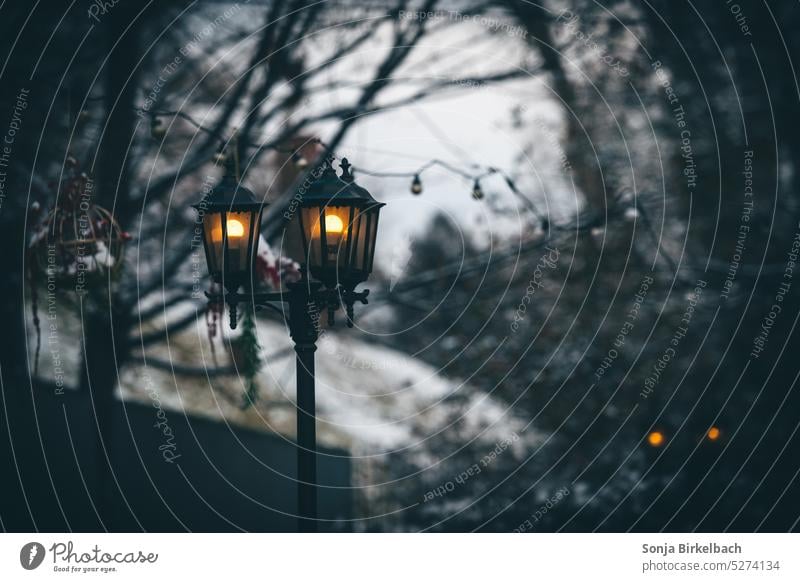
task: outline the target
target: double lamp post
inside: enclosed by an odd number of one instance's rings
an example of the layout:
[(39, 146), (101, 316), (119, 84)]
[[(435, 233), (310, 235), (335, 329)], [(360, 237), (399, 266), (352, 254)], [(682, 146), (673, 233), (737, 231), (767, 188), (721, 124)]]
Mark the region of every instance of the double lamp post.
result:
[(329, 157), (309, 173), (309, 178), (298, 189), (283, 214), (286, 225), (286, 244), (293, 256), (302, 257), (299, 280), (286, 284), (283, 290), (276, 292), (255, 291), (255, 267), (264, 203), (240, 183), (233, 157), (229, 155), (223, 179), (195, 205), (202, 223), (204, 247), (210, 277), (221, 287), (221, 293), (207, 294), (210, 304), (228, 304), (231, 329), (236, 327), (239, 304), (248, 305), (253, 309), (275, 308), (286, 316), (282, 304), (288, 305), (288, 326), (296, 350), (297, 481), (299, 530), (308, 532), (317, 530), (317, 471), (314, 356), (322, 311), (327, 312), (329, 325), (333, 325), (335, 310), (344, 307), (348, 327), (353, 324), (353, 306), (356, 302), (367, 303), (368, 290), (356, 292), (356, 286), (367, 280), (372, 270), (379, 213), (383, 204), (376, 201), (369, 192), (355, 183), (347, 159), (340, 161), (341, 176), (336, 174)]

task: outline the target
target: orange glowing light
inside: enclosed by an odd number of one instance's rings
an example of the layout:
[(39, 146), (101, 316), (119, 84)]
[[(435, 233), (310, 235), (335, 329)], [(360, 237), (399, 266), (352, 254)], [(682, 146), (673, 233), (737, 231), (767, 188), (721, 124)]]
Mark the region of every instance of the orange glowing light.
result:
[[(241, 239), (244, 235), (244, 225), (238, 220), (229, 217), (226, 222), (226, 228), (228, 239)], [(221, 242), (223, 237), (222, 228), (218, 226), (212, 230), (212, 242)]]
[(325, 227), (326, 233), (331, 234), (341, 234), (344, 230), (344, 224), (341, 218), (333, 214), (326, 214), (325, 219)]
[(717, 440), (720, 436), (720, 430), (716, 427), (712, 427), (708, 430), (707, 435), (708, 439), (713, 441)]
[(665, 439), (663, 433), (658, 431), (654, 431), (648, 434), (647, 440), (649, 444), (654, 447), (658, 447), (662, 445)]

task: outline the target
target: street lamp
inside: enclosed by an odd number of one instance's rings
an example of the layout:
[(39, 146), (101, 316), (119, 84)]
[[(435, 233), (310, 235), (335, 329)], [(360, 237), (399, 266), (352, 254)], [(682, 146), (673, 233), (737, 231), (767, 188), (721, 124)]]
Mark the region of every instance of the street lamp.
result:
[(239, 184), (233, 157), (231, 156), (226, 162), (225, 172), (221, 181), (203, 197), (202, 201), (192, 206), (197, 210), (202, 221), (204, 245), (208, 269), (213, 281), (222, 285), (229, 291), (234, 293), (250, 279), (255, 262), (263, 203), (258, 202), (252, 192)]
[[(352, 296), (356, 286), (367, 279), (372, 270), (379, 213), (384, 204), (377, 202), (368, 191), (354, 182), (348, 161), (345, 157), (341, 162), (342, 176), (338, 176), (328, 162), (324, 165), (321, 174), (294, 200), (299, 201), (294, 212), (286, 215), (294, 224), (290, 225), (290, 236), (295, 238), (292, 242), (296, 248), (298, 236), (303, 259), (302, 270), (331, 290), (337, 289), (347, 307), (352, 307), (352, 299), (359, 299), (361, 295)], [(352, 312), (348, 310), (348, 325), (352, 325)]]
[(286, 291), (243, 293), (238, 291), (252, 276), (259, 237), (262, 206), (249, 190), (239, 185), (233, 166), (228, 165), (222, 181), (195, 206), (203, 219), (203, 236), (208, 266), (212, 279), (224, 287), (220, 294), (207, 294), (210, 304), (226, 303), (229, 307), (231, 328), (236, 328), (238, 303), (248, 302), (256, 309), (270, 307), (284, 313), (275, 303), (288, 303), (288, 326), (295, 345), (297, 368), (297, 457), (299, 530), (316, 532), (317, 504), (315, 389), (314, 359), (321, 309), (327, 309), (329, 326), (334, 324), (334, 312), (343, 304), (349, 328), (353, 326), (353, 306), (356, 302), (367, 303), (368, 289), (357, 293), (356, 286), (367, 279), (372, 270), (379, 212), (383, 204), (376, 201), (369, 192), (355, 183), (346, 157), (340, 164), (342, 175), (338, 176), (327, 159), (310, 174), (311, 182), (300, 186), (284, 213), (291, 242), (302, 255), (300, 281), (286, 284)]

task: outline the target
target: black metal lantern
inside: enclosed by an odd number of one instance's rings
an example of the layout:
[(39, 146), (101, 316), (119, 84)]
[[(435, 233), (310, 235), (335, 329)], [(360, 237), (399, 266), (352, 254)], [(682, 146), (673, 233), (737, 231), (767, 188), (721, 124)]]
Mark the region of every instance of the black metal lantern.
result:
[(214, 281), (221, 284), (233, 293), (250, 279), (254, 267), (258, 246), (262, 210), (265, 204), (257, 201), (255, 195), (248, 189), (240, 185), (236, 174), (235, 163), (231, 157), (226, 163), (225, 173), (221, 181), (203, 197), (202, 201), (192, 206), (198, 211), (203, 227), (203, 240), (209, 273)]
[(235, 169), (230, 163), (221, 182), (196, 205), (203, 224), (203, 237), (209, 270), (213, 279), (226, 287), (219, 292), (206, 293), (210, 305), (228, 304), (231, 329), (237, 326), (237, 304), (247, 301), (256, 309), (270, 307), (284, 314), (284, 309), (276, 304), (289, 304), (288, 325), (297, 356), (297, 477), (299, 530), (315, 532), (317, 519), (317, 481), (314, 353), (319, 335), (319, 309), (327, 309), (329, 326), (334, 324), (334, 313), (341, 305), (345, 309), (348, 327), (353, 327), (354, 303), (367, 304), (369, 290), (355, 291), (356, 286), (367, 279), (372, 270), (380, 208), (385, 205), (378, 202), (363, 188), (354, 183), (348, 160), (341, 159), (342, 176), (338, 176), (327, 161), (311, 173), (312, 181), (304, 183), (295, 194), (284, 213), (288, 228), (295, 231), (285, 241), (295, 247), (291, 254), (304, 257), (300, 280), (286, 281), (285, 289), (275, 292), (258, 291), (239, 293), (238, 288), (247, 281), (254, 269), (263, 204), (256, 201), (252, 193), (238, 184)]
[(354, 182), (349, 163), (345, 157), (341, 162), (342, 176), (338, 177), (330, 165), (326, 164), (318, 178), (294, 198), (299, 201), (299, 208), (294, 219), (301, 239), (305, 270), (330, 289), (341, 286), (348, 291), (367, 279), (372, 270), (379, 213), (384, 204), (376, 201), (368, 191)]

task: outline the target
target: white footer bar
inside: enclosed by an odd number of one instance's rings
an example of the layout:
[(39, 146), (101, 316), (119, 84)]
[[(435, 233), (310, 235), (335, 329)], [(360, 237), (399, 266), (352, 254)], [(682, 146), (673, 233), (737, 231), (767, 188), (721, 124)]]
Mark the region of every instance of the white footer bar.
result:
[(0, 534), (0, 580), (94, 579), (123, 580), (166, 580), (180, 576), (182, 581), (219, 579), (223, 582), (256, 579), (261, 580), (407, 582), (426, 582), (430, 580), (486, 581), (547, 580), (671, 580), (711, 581), (748, 580), (800, 581), (800, 537), (790, 534), (384, 534)]

